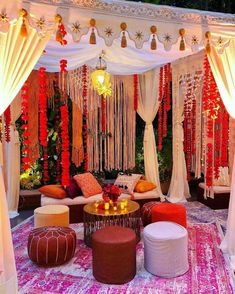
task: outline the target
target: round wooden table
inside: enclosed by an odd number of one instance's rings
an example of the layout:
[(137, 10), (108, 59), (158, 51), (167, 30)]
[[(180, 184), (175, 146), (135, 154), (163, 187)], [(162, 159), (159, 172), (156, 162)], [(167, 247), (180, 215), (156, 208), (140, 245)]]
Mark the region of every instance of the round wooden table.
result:
[(134, 201), (127, 200), (127, 205), (125, 209), (120, 209), (120, 207), (115, 211), (111, 209), (107, 210), (96, 208), (94, 203), (90, 203), (84, 206), (83, 210), (84, 218), (83, 216), (84, 222), (84, 241), (87, 246), (91, 247), (91, 237), (94, 232), (98, 230), (107, 226), (114, 225), (131, 228), (135, 231), (137, 238), (138, 243), (140, 239), (140, 207), (138, 203)]

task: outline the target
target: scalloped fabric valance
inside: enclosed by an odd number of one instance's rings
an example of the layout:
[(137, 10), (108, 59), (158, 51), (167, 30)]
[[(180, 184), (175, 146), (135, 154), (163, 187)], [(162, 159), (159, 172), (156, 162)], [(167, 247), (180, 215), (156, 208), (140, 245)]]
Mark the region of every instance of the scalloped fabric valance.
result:
[(94, 68), (99, 53), (104, 50), (109, 72), (113, 74), (125, 74), (140, 73), (174, 60), (194, 53), (210, 46), (221, 52), (228, 46), (231, 39), (235, 37), (235, 15), (217, 13), (140, 3), (136, 3), (125, 1), (99, 0), (43, 0), (25, 1), (5, 0), (0, 2), (0, 31), (7, 30), (10, 21), (14, 21), (18, 16), (19, 8), (25, 8), (28, 12), (28, 22), (42, 34), (55, 26), (55, 15), (59, 14), (62, 18), (61, 22), (64, 26), (67, 33), (65, 38), (68, 43), (65, 47), (56, 42), (56, 30), (39, 62), (37, 67), (42, 66), (46, 67), (47, 71), (59, 71), (59, 61), (63, 55), (68, 61), (68, 69), (74, 69), (86, 63)]

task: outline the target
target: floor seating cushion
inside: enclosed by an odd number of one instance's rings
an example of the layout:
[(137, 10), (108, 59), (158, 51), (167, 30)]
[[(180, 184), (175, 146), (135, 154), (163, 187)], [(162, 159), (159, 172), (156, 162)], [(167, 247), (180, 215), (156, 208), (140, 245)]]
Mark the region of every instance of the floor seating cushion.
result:
[(131, 229), (117, 226), (110, 226), (99, 230), (92, 234), (92, 242), (93, 274), (96, 280), (103, 283), (108, 284), (123, 284), (128, 282), (132, 280), (136, 273), (136, 236), (135, 232)]
[(68, 227), (69, 225), (69, 210), (68, 206), (62, 205), (49, 205), (41, 207), (35, 209), (34, 212), (34, 226), (35, 228), (39, 227), (52, 226), (59, 226)]
[(188, 260), (188, 234), (186, 229), (182, 226), (178, 224), (171, 222), (160, 221), (147, 225), (144, 229), (143, 233), (144, 245), (144, 266), (146, 270), (154, 275), (161, 277), (167, 278), (171, 278), (179, 276), (183, 274), (188, 271), (189, 267)]
[(186, 210), (184, 206), (179, 204), (167, 203), (160, 203), (159, 205), (155, 205), (152, 209), (152, 222), (165, 221), (171, 221), (179, 224), (185, 227), (187, 226), (186, 217)]
[(30, 259), (37, 264), (41, 266), (57, 266), (65, 263), (71, 259), (74, 255), (76, 246), (76, 235), (75, 231), (70, 228), (64, 227), (42, 227), (34, 229), (30, 233), (28, 239), (28, 254)]
[(156, 205), (160, 204), (160, 202), (155, 201), (151, 201), (146, 203), (142, 206), (141, 211), (141, 217), (143, 226), (145, 226), (151, 223), (152, 223), (152, 208)]

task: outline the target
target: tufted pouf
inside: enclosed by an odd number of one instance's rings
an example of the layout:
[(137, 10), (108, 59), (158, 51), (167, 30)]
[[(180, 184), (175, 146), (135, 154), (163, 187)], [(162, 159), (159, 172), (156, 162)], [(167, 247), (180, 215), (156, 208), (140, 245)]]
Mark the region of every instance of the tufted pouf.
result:
[(179, 224), (185, 227), (187, 226), (186, 217), (186, 210), (184, 206), (178, 204), (168, 203), (161, 203), (158, 205), (153, 207), (152, 210), (152, 222), (163, 221), (171, 221)]
[(70, 228), (64, 227), (41, 227), (35, 229), (30, 232), (28, 239), (28, 255), (31, 260), (39, 265), (44, 266), (55, 266), (63, 264), (70, 260), (73, 256), (75, 252), (76, 244), (76, 234), (74, 230)]
[(34, 226), (35, 228), (47, 226), (55, 226), (68, 227), (69, 225), (69, 207), (65, 205), (47, 205), (35, 209), (34, 212)]
[(178, 224), (171, 222), (165, 222), (161, 221), (150, 224), (144, 228), (143, 236), (144, 242), (144, 265), (146, 270), (155, 275), (162, 277), (169, 278), (176, 277), (183, 274), (188, 271), (189, 267), (188, 260), (188, 234), (186, 229), (182, 226)]
[(123, 284), (128, 282), (133, 279), (136, 273), (136, 234), (132, 229), (123, 227), (115, 226), (110, 226), (99, 230), (92, 234), (92, 246), (93, 268), (93, 274), (96, 280), (103, 283), (108, 284)]
[(141, 209), (141, 217), (143, 225), (144, 226), (148, 225), (148, 224), (152, 223), (152, 208), (156, 205), (160, 204), (160, 202), (155, 201), (152, 201), (145, 203)]

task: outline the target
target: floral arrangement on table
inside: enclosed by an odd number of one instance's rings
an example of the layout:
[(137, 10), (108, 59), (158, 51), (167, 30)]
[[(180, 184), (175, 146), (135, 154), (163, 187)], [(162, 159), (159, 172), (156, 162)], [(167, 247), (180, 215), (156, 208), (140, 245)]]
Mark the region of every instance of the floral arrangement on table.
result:
[(121, 191), (119, 187), (115, 185), (111, 184), (107, 184), (109, 185), (104, 186), (103, 191), (103, 198), (104, 202), (109, 202), (110, 200), (114, 202), (114, 203), (117, 202), (118, 198), (121, 194)]

